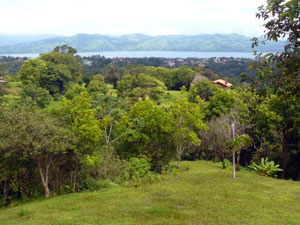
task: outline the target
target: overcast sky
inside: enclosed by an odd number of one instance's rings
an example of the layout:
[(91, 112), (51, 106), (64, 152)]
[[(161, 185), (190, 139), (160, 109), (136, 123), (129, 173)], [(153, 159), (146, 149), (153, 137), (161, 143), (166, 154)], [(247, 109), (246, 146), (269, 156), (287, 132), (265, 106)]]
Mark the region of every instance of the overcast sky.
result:
[(258, 6), (265, 4), (266, 0), (0, 0), (0, 34), (46, 34), (73, 35), (79, 33), (87, 33), (91, 34), (96, 33), (108, 35), (118, 35), (136, 33), (142, 33), (152, 35), (158, 35), (181, 34), (189, 35), (223, 33), (237, 33), (249, 36), (257, 36), (262, 34), (263, 29), (260, 21), (255, 18)]

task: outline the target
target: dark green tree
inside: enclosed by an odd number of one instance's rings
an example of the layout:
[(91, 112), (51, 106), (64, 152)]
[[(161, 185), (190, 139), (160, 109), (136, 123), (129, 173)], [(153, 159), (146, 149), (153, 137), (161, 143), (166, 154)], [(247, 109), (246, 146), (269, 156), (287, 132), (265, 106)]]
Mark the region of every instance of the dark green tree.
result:
[[(299, 108), (300, 96), (300, 28), (299, 0), (268, 0), (266, 5), (260, 7), (257, 16), (265, 21), (265, 38), (269, 41), (276, 41), (283, 38), (287, 40), (284, 51), (277, 53), (270, 53), (263, 56), (260, 54), (257, 55), (257, 62), (250, 67), (255, 68), (258, 72), (254, 80), (249, 76), (244, 75), (243, 78), (252, 83), (253, 88), (257, 89), (260, 94), (271, 99), (268, 104), (269, 111), (281, 118), (280, 122), (276, 123), (275, 130), (276, 135), (274, 135), (276, 141), (281, 147), (283, 162), (283, 177), (292, 176), (292, 174), (288, 174), (289, 163), (298, 164), (299, 169), (298, 178), (300, 175), (300, 162), (292, 162), (294, 158), (299, 158), (293, 156), (291, 152), (299, 152), (298, 140), (300, 139), (299, 133), (299, 129), (296, 122), (298, 117), (297, 109)], [(254, 38), (253, 47), (260, 44), (257, 38)]]

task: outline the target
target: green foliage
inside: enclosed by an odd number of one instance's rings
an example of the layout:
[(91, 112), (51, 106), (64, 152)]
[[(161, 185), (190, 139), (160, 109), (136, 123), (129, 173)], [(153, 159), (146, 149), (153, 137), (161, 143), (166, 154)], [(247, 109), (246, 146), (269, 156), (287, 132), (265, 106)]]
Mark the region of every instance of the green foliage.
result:
[(23, 84), (39, 84), (39, 83), (47, 69), (47, 65), (45, 61), (39, 58), (35, 58), (37, 59), (32, 59), (28, 60), (23, 64), (19, 73), (19, 77), (20, 81), (22, 81)]
[(225, 159), (222, 163), (222, 167), (223, 169), (227, 169), (231, 166), (231, 162), (227, 159)]
[(168, 138), (172, 130), (172, 121), (169, 113), (165, 112), (163, 107), (150, 100), (137, 102), (130, 110), (127, 115), (124, 116), (120, 122), (120, 127), (127, 127), (127, 132), (121, 143), (119, 151), (122, 157), (126, 158), (135, 157), (142, 155), (146, 156), (150, 161), (152, 169), (160, 171), (171, 159), (174, 155), (174, 151), (169, 147), (172, 146), (172, 140)]
[[(65, 50), (59, 51), (59, 48), (53, 52), (47, 53), (43, 53), (40, 57), (35, 59), (31, 59), (27, 61), (23, 64), (19, 73), (19, 79), (25, 84), (34, 84), (48, 90), (51, 95), (60, 94), (65, 92), (68, 88), (69, 82), (74, 82), (78, 81), (81, 77), (80, 56), (74, 56), (67, 51), (65, 51), (66, 46), (62, 47)], [(73, 52), (72, 48), (70, 51)]]
[(255, 172), (259, 173), (260, 175), (267, 176), (276, 176), (275, 174), (279, 172), (284, 171), (278, 167), (280, 167), (280, 165), (279, 164), (275, 164), (275, 162), (273, 161), (268, 161), (268, 157), (266, 158), (261, 158), (260, 164), (257, 164), (253, 162), (252, 163), (249, 167), (249, 168)]
[(244, 134), (236, 136), (232, 142), (232, 151), (235, 152), (240, 150), (241, 148), (246, 147), (251, 147), (252, 145), (252, 140), (248, 135)]
[(129, 173), (131, 178), (136, 179), (142, 178), (149, 172), (151, 167), (149, 162), (146, 159), (142, 158), (133, 157), (129, 159)]
[(90, 147), (100, 140), (105, 135), (102, 129), (102, 125), (101, 121), (97, 120), (96, 115), (96, 110), (92, 108), (91, 97), (88, 92), (84, 91), (79, 94), (80, 95), (75, 96), (72, 100), (67, 99), (63, 97), (62, 100), (60, 113), (64, 116), (66, 121), (71, 125), (72, 129), (75, 133), (82, 141), (82, 145), (86, 147)]
[(220, 89), (213, 92), (213, 95), (206, 106), (206, 117), (209, 119), (220, 116), (223, 114), (227, 113), (232, 109), (234, 108), (237, 103), (237, 97), (235, 92), (233, 91), (228, 90), (224, 89)]
[(103, 95), (107, 94), (108, 90), (109, 90), (106, 83), (105, 84), (104, 77), (101, 75), (95, 75), (92, 80), (89, 84), (87, 88), (87, 90), (93, 97), (95, 100), (99, 95)]
[(176, 145), (178, 166), (177, 164), (178, 169), (179, 168), (179, 164), (183, 153), (187, 145), (190, 144), (198, 146), (202, 143), (197, 134), (197, 131), (200, 130), (206, 129), (206, 126), (203, 121), (204, 117), (204, 114), (201, 109), (199, 105), (194, 103), (190, 103), (186, 98), (181, 98), (176, 100), (171, 106), (170, 110), (173, 121), (173, 137), (175, 141)]
[(204, 80), (200, 81), (195, 82), (197, 83), (191, 84), (191, 86), (189, 92), (189, 98), (190, 100), (195, 102), (196, 100), (196, 96), (198, 96), (205, 101), (207, 101), (215, 94), (213, 93), (217, 93), (217, 91), (221, 90), (221, 88), (220, 86), (213, 83), (212, 81), (208, 80)]
[[(23, 204), (0, 210), (0, 224), (12, 225), (19, 224), (29, 225), (46, 223), (50, 225), (65, 224), (97, 224), (101, 223), (114, 224), (126, 224), (134, 225), (147, 224), (151, 225), (158, 224), (170, 225), (181, 224), (225, 224), (238, 225), (242, 223), (259, 225), (272, 224), (284, 225), (289, 224), (299, 224), (299, 198), (294, 194), (299, 192), (300, 184), (294, 181), (273, 179), (257, 175), (245, 170), (239, 171), (239, 178), (233, 182), (230, 178), (230, 171), (220, 169), (221, 166), (206, 161), (197, 161), (195, 162), (182, 162), (182, 168), (190, 167), (189, 171), (184, 172), (176, 179), (166, 176), (164, 181), (148, 185), (143, 185), (138, 188), (132, 187), (121, 187), (102, 190), (95, 192), (90, 192), (57, 196), (46, 201), (40, 200), (27, 202)], [(22, 210), (30, 212), (29, 217), (18, 217), (18, 213)], [(277, 211), (270, 217), (270, 211)], [(240, 212), (232, 217), (234, 211)], [(47, 213), (40, 209), (48, 209)], [(206, 209), (208, 205), (210, 214)]]
[(167, 89), (163, 83), (155, 78), (148, 75), (142, 74), (138, 74), (137, 76), (129, 75), (127, 75), (123, 76), (122, 80), (118, 82), (117, 88), (118, 92), (118, 95), (122, 97), (130, 97), (136, 100), (140, 98), (144, 99), (148, 97), (152, 99), (157, 100), (164, 94)]
[(64, 96), (68, 99), (72, 99), (76, 96), (80, 94), (81, 92), (86, 91), (85, 84), (80, 85), (76, 83), (73, 85), (72, 85), (70, 89), (66, 91), (65, 95)]
[(116, 183), (112, 182), (111, 181), (107, 179), (108, 180), (95, 180), (94, 178), (90, 177), (88, 177), (82, 186), (82, 190), (83, 189), (90, 191), (97, 191), (101, 189), (108, 188), (114, 188), (119, 186)]
[(34, 105), (36, 105), (41, 108), (45, 108), (49, 104), (52, 99), (52, 98), (48, 91), (47, 90), (35, 85), (36, 84), (27, 84), (29, 85), (24, 85), (22, 90), (20, 94), (21, 96), (21, 102), (28, 103), (26, 104), (30, 103)]
[[(34, 194), (39, 193), (41, 185), (37, 185), (36, 180), (40, 179), (45, 193), (45, 197), (49, 197), (49, 188), (48, 183), (50, 182), (49, 175), (50, 171), (49, 170), (54, 163), (54, 159), (65, 154), (69, 144), (68, 136), (70, 135), (69, 131), (60, 126), (59, 122), (41, 111), (31, 107), (24, 107), (15, 109), (5, 110), (2, 117), (0, 119), (1, 126), (0, 127), (0, 157), (1, 155), (0, 173), (5, 173), (0, 178), (3, 182), (7, 183), (5, 186), (7, 193), (13, 193), (17, 192), (31, 196)], [(18, 177), (25, 177), (25, 181), (24, 181)], [(11, 182), (12, 179), (16, 182)]]

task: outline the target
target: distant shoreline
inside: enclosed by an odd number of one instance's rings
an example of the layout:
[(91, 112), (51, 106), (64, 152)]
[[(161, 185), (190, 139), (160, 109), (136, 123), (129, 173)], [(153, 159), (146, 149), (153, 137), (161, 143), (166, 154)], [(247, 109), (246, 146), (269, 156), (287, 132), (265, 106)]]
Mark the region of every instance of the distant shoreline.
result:
[[(209, 52), (175, 51), (104, 51), (102, 52), (78, 52), (77, 54), (83, 57), (88, 57), (94, 55), (100, 55), (106, 58), (117, 58), (115, 57), (124, 58), (142, 58), (146, 57), (169, 58), (207, 58), (218, 57), (216, 58), (224, 57), (231, 58), (229, 57), (238, 58), (255, 58), (253, 52)], [(25, 57), (34, 58), (39, 57), (39, 53), (28, 53), (26, 54), (0, 54), (0, 56)]]

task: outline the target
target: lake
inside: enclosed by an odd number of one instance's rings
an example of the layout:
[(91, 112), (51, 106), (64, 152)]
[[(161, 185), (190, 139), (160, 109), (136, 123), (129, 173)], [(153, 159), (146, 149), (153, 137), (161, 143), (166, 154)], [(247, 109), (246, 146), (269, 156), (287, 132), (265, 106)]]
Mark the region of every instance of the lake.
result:
[[(100, 55), (105, 57), (108, 58), (113, 58), (118, 57), (123, 58), (127, 57), (132, 58), (153, 57), (174, 58), (200, 58), (223, 57), (246, 58), (254, 58), (254, 56), (252, 52), (199, 52), (167, 51), (109, 51), (105, 52), (79, 52), (78, 54), (82, 56)], [(26, 57), (35, 58), (39, 56), (38, 52), (35, 54), (1, 54), (1, 56)]]

